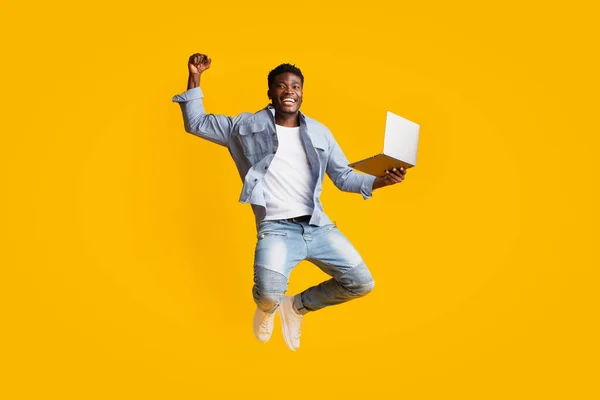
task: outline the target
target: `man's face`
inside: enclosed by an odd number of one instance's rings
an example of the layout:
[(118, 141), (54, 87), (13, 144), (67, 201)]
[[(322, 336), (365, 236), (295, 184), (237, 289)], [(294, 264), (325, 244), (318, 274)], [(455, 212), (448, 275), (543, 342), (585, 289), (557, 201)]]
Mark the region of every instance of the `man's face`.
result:
[(272, 85), (269, 89), (267, 94), (277, 112), (287, 114), (295, 114), (299, 109), (302, 102), (302, 82), (300, 77), (290, 72), (286, 72), (276, 76)]

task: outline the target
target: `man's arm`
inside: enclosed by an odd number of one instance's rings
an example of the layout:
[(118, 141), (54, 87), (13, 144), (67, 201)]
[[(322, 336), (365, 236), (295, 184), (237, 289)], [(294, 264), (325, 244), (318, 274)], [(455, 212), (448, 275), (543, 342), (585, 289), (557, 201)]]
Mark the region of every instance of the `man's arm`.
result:
[(356, 172), (348, 166), (349, 162), (332, 134), (328, 132), (330, 155), (327, 163), (326, 172), (338, 189), (347, 192), (360, 193), (364, 199), (369, 199), (372, 195), (373, 186), (376, 178), (373, 176)]
[(402, 182), (406, 173), (405, 169), (386, 171), (386, 175), (382, 177), (377, 177), (366, 174), (358, 173), (348, 166), (348, 161), (336, 140), (330, 135), (329, 137), (330, 141), (331, 153), (327, 165), (327, 173), (337, 187), (342, 191), (358, 193), (362, 194), (363, 198), (368, 200), (372, 195), (372, 190)]
[(202, 73), (206, 71), (210, 67), (212, 60), (208, 56), (197, 53), (190, 56), (188, 63), (188, 69), (189, 73), (187, 87), (187, 91), (179, 95), (174, 96), (172, 100), (180, 105), (182, 112), (184, 121), (184, 125), (186, 132), (194, 134), (200, 137), (220, 145), (226, 146), (228, 142), (233, 124), (233, 119), (224, 115), (206, 114), (202, 100), (203, 94), (199, 86)]

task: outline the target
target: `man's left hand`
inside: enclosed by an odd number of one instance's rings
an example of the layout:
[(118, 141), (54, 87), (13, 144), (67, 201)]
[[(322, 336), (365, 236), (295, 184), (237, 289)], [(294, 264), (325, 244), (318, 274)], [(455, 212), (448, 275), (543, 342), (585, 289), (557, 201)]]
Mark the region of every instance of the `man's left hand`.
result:
[(406, 168), (402, 167), (399, 169), (393, 168), (391, 171), (387, 170), (385, 171), (385, 175), (381, 177), (376, 178), (373, 184), (373, 189), (376, 189), (382, 187), (396, 184), (402, 182), (405, 178), (406, 172)]

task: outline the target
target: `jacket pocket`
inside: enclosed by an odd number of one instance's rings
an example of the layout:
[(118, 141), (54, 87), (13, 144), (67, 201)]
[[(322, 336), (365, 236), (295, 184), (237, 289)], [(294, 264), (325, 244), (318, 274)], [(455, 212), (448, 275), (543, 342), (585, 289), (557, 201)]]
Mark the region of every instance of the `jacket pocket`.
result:
[(255, 164), (272, 152), (273, 142), (272, 136), (269, 132), (267, 124), (264, 122), (250, 122), (239, 127), (239, 141), (245, 155), (253, 166)]

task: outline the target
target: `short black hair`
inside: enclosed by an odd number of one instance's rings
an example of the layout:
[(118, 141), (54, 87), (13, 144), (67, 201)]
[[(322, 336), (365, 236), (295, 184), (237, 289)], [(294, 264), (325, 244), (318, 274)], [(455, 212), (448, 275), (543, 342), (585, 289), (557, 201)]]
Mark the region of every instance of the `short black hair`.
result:
[(302, 85), (304, 85), (304, 77), (300, 69), (294, 65), (287, 63), (283, 63), (285, 64), (281, 64), (269, 72), (268, 77), (268, 88), (270, 89), (274, 81), (277, 76), (283, 73), (288, 73), (286, 72), (292, 73), (300, 77)]

